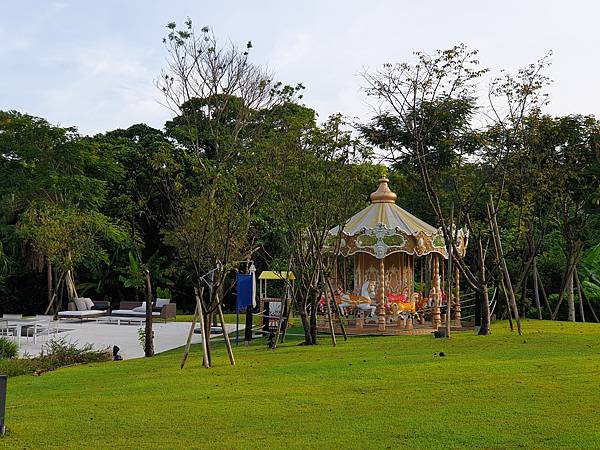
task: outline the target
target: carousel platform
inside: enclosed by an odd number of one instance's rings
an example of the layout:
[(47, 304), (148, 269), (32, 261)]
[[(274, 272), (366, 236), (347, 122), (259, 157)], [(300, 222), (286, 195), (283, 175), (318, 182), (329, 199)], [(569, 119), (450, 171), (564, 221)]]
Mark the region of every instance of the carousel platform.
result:
[[(398, 324), (395, 323), (387, 324), (384, 331), (380, 331), (377, 323), (367, 323), (358, 326), (355, 320), (344, 320), (344, 325), (347, 336), (358, 336), (362, 335), (371, 336), (387, 336), (410, 335), (416, 335), (433, 334), (435, 329), (429, 321), (424, 324), (414, 324), (412, 328), (405, 327), (402, 323)], [(327, 320), (320, 320), (317, 325), (317, 329), (319, 333), (330, 333), (329, 324)], [(467, 331), (472, 330), (472, 328), (451, 326), (451, 332)], [(343, 335), (339, 322), (334, 322), (334, 328), (336, 335)], [(443, 323), (440, 328), (444, 327)]]

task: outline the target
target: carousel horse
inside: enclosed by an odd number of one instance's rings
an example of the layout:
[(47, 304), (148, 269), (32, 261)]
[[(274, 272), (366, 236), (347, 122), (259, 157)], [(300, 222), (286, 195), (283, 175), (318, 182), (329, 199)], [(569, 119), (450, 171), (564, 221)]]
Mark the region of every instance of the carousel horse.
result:
[(415, 292), (414, 294), (413, 292), (413, 301), (415, 302), (416, 308), (417, 310), (421, 310), (427, 306), (427, 299), (423, 297), (424, 296), (420, 293)]
[(335, 301), (342, 315), (347, 315), (347, 309), (364, 311), (369, 317), (373, 317), (377, 307), (372, 305), (371, 295), (374, 295), (374, 283), (366, 281), (361, 290), (361, 295), (356, 295), (342, 292), (338, 290), (335, 296)]
[(335, 301), (342, 315), (347, 315), (348, 310), (359, 310), (367, 312), (370, 318), (375, 313), (376, 307), (371, 305), (371, 299), (367, 297), (345, 293), (336, 293)]
[(415, 300), (410, 301), (405, 293), (399, 294), (395, 294), (388, 292), (386, 296), (388, 308), (395, 314), (406, 311), (407, 312), (415, 312), (416, 308)]

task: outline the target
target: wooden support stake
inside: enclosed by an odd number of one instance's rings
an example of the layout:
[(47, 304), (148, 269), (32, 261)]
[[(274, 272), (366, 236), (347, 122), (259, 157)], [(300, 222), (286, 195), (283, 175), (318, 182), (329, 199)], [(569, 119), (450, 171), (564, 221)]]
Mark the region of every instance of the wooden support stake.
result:
[(229, 358), (231, 365), (235, 365), (235, 360), (230, 340), (225, 324), (223, 310), (222, 312), (220, 298), (217, 307), (220, 321), (223, 335), (225, 342)]
[(336, 341), (335, 331), (333, 321), (330, 301), (326, 293), (325, 280), (325, 275), (323, 269), (323, 265), (321, 265), (321, 281), (323, 289), (321, 290), (321, 294), (325, 296), (328, 319), (329, 326), (331, 335), (332, 345), (336, 346), (337, 342)]
[(197, 289), (195, 289), (195, 293), (196, 297), (198, 312), (198, 316), (200, 324), (202, 340), (203, 356), (203, 366), (206, 368), (210, 368), (210, 362), (208, 350), (208, 340), (207, 331), (205, 326), (204, 313), (202, 306), (202, 300), (199, 294)]
[[(338, 319), (344, 339), (346, 342), (347, 340), (347, 335), (343, 321), (341, 316), (339, 313), (339, 309), (338, 311), (336, 306), (335, 314)], [(327, 285), (329, 289), (334, 306), (335, 304), (335, 292), (333, 288), (329, 279), (326, 279)]]
[[(191, 343), (194, 331), (198, 317), (199, 312), (198, 309), (198, 305), (196, 305), (195, 310), (193, 317), (191, 326), (188, 335), (185, 348), (183, 357), (180, 366), (181, 369), (183, 369), (190, 351)], [(201, 296), (202, 294), (202, 288), (201, 289)]]
[(597, 316), (592, 304), (583, 291), (581, 287), (579, 279), (576, 271), (576, 282), (581, 293), (582, 298), (583, 298), (587, 301), (589, 308), (596, 323), (600, 322), (599, 321), (598, 316)]
[(550, 315), (552, 314), (552, 310), (549, 304), (549, 303), (543, 283), (538, 271), (536, 267), (535, 272), (535, 274), (537, 278), (539, 286), (541, 289), (542, 296), (547, 309)]

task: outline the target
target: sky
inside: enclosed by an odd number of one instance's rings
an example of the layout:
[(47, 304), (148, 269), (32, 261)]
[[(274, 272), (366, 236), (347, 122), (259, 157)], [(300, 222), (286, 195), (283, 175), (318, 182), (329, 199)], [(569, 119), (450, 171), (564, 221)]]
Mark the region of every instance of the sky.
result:
[(372, 110), (362, 89), (361, 71), (378, 69), (383, 63), (411, 61), (413, 51), (432, 52), (462, 43), (480, 51), (480, 62), (494, 73), (502, 69), (514, 71), (544, 56), (549, 49), (554, 51), (547, 73), (553, 82), (548, 91), (551, 102), (545, 111), (557, 115), (577, 113), (600, 115), (600, 2), (593, 0), (547, 1), (527, 0), (455, 0), (449, 1), (362, 0), (245, 1), (221, 0), (93, 0), (22, 0), (18, 1), (0, 0), (0, 110), (15, 110), (44, 118), (59, 126), (76, 126), (83, 134), (94, 134), (143, 122), (160, 129), (173, 114), (160, 103), (161, 95), (153, 83), (165, 63), (166, 53), (162, 43), (168, 21), (182, 23), (190, 16), (197, 28), (210, 25), (218, 37), (242, 44), (253, 41), (251, 61), (271, 69), (277, 79), (287, 84), (304, 83), (304, 104), (315, 109), (322, 120), (337, 112), (359, 120), (369, 120)]

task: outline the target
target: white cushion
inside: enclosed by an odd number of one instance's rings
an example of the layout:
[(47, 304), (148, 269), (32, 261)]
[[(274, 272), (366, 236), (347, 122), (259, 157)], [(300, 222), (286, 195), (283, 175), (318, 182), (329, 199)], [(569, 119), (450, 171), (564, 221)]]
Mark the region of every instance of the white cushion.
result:
[(167, 299), (157, 298), (155, 304), (156, 307), (161, 308), (166, 305), (170, 303), (170, 299)]
[[(112, 316), (119, 317), (117, 316), (126, 317), (145, 317), (145, 309), (144, 312), (143, 312), (132, 310), (113, 310), (111, 313), (111, 318)], [(160, 312), (152, 312), (152, 316), (155, 317), (160, 317)]]
[(78, 311), (86, 311), (88, 310), (87, 305), (84, 298), (74, 298), (74, 302)]
[(93, 301), (89, 298), (84, 298), (84, 300), (86, 304), (86, 309), (91, 311), (94, 305)]
[(141, 306), (136, 307), (132, 309), (132, 311), (139, 312), (146, 312), (146, 302), (143, 302)]
[(58, 314), (59, 317), (78, 317), (95, 316), (104, 314), (107, 311), (96, 310), (88, 311), (90, 310), (85, 310), (83, 311), (60, 311)]

